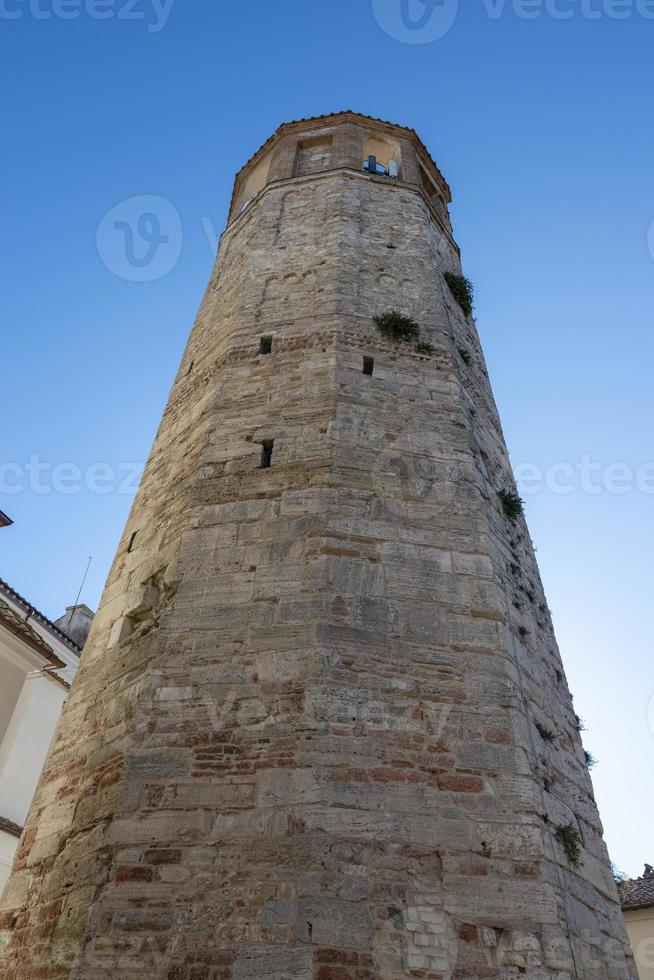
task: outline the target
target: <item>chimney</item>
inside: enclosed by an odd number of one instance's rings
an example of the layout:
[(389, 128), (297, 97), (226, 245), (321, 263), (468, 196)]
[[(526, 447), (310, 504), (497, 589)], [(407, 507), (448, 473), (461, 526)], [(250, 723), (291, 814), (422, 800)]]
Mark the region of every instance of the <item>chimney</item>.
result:
[(83, 604), (67, 607), (64, 615), (55, 621), (54, 625), (64, 633), (75, 643), (81, 648), (83, 648), (89, 633), (94, 616), (93, 612), (89, 607)]

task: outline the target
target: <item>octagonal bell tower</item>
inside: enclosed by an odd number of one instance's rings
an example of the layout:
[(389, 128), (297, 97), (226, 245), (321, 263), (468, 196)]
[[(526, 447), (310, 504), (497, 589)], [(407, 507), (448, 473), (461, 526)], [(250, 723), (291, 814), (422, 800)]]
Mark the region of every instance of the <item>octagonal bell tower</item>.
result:
[[(350, 112), (284, 124), (239, 173), (218, 257), (123, 536), (63, 719), (38, 788), (3, 902), (1, 980), (125, 980), (378, 980), (528, 977), (532, 980), (631, 980), (635, 977), (574, 713), (527, 529), (514, 492), (508, 457), (474, 323), (454, 296), (461, 266), (448, 215), (449, 187), (415, 131)], [(395, 341), (379, 333), (373, 318), (392, 310), (420, 325), (420, 336)]]

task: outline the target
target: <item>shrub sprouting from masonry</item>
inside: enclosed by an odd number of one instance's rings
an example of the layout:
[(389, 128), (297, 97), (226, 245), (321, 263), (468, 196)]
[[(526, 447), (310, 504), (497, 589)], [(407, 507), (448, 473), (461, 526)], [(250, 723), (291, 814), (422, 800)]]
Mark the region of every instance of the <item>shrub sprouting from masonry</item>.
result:
[(395, 310), (391, 310), (383, 314), (373, 317), (373, 320), (380, 334), (385, 338), (394, 342), (409, 341), (416, 341), (420, 334), (420, 326), (412, 319), (401, 314)]
[(559, 827), (556, 832), (556, 837), (563, 848), (570, 863), (574, 866), (578, 866), (580, 862), (583, 842), (580, 834), (577, 828), (571, 822), (569, 824)]
[(594, 757), (592, 753), (585, 749), (584, 754), (586, 766), (590, 772), (598, 763), (598, 760)]
[(508, 489), (503, 489), (498, 492), (505, 516), (515, 524), (518, 518), (523, 512), (524, 505), (522, 500), (516, 492)]
[(426, 355), (431, 354), (435, 352), (435, 348), (431, 344), (422, 342), (417, 344), (415, 349), (418, 354)]
[(466, 365), (470, 366), (472, 362), (472, 358), (470, 352), (465, 348), (459, 345), (458, 352), (461, 358)]
[(464, 276), (449, 272), (445, 272), (444, 277), (454, 298), (457, 302), (466, 316), (468, 317), (472, 316), (474, 303), (474, 289), (472, 283)]

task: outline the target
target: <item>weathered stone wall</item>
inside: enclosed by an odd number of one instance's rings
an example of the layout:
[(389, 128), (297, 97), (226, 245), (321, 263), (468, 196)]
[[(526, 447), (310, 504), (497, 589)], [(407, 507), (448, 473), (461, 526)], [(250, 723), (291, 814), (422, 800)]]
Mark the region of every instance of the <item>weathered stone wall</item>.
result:
[[(320, 123), (294, 124), (264, 151), (272, 155), (268, 183), (228, 228), (105, 591), (68, 706), (32, 808), (4, 905), (5, 953), (0, 958), (2, 980), (126, 978), (182, 980), (394, 980), (406, 977), (614, 980), (635, 977), (575, 718), (526, 526), (506, 519), (496, 491), (512, 485), (508, 459), (476, 331), (451, 297), (442, 272), (460, 270), (447, 219), (427, 203), (416, 166), (424, 150), (403, 130), (402, 182), (368, 176), (354, 165), (372, 120), (325, 121), (332, 152), (324, 152)], [(381, 340), (370, 317), (393, 307), (417, 319), (431, 353)], [(570, 824), (583, 836), (581, 864), (572, 865), (556, 833)], [(274, 440), (271, 468), (259, 469), (263, 440)], [(259, 354), (260, 337), (273, 337), (271, 354)], [(373, 377), (362, 373), (364, 355), (375, 358)]]

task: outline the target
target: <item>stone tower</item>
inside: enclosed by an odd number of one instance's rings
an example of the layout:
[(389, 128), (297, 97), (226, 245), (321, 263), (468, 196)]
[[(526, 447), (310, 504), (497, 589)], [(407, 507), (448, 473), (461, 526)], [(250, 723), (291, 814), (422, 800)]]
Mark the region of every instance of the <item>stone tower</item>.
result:
[[(219, 254), (98, 611), (75, 684), (33, 804), (3, 903), (1, 980), (128, 980), (398, 980), (405, 977), (612, 980), (635, 977), (576, 720), (524, 518), (515, 507), (510, 466), (477, 334), (445, 280), (461, 266), (448, 215), (449, 187), (415, 131), (350, 112), (284, 124), (239, 173)], [(372, 318), (394, 308), (421, 325), (420, 343), (383, 339)]]

